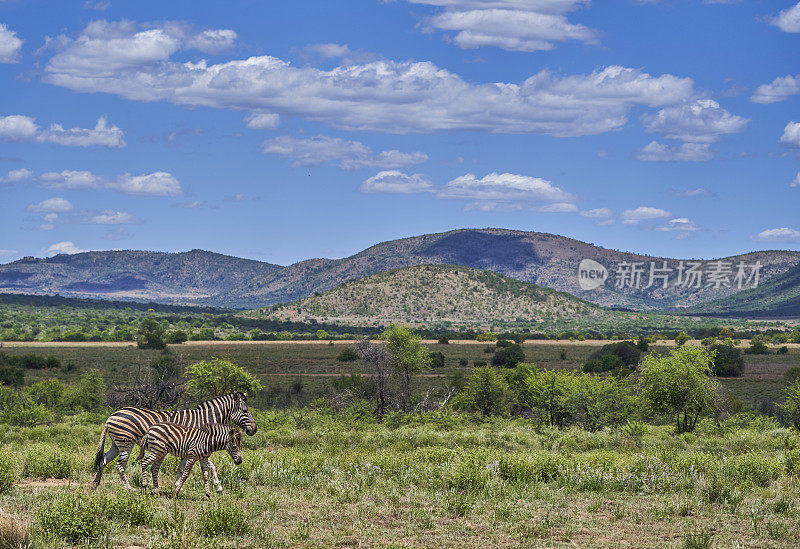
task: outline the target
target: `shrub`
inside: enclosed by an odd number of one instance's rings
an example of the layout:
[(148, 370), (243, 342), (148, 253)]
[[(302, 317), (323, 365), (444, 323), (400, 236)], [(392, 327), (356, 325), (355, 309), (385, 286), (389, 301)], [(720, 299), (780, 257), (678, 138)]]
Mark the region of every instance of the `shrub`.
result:
[(681, 347), (679, 346), (683, 346), (686, 343), (691, 339), (689, 335), (688, 334), (684, 332), (680, 332), (680, 333), (676, 335), (675, 340), (676, 346)]
[(787, 354), (789, 351), (788, 347), (785, 344), (778, 349), (778, 354)]
[(86, 410), (94, 410), (105, 406), (106, 402), (106, 386), (103, 373), (97, 370), (90, 370), (81, 375), (78, 383), (70, 386), (65, 389), (61, 397), (61, 405), (69, 409), (75, 410), (79, 409)]
[(182, 330), (174, 330), (169, 332), (168, 332), (165, 339), (167, 344), (182, 344), (188, 340), (188, 336), (186, 332)]
[(63, 383), (56, 379), (49, 379), (34, 383), (26, 389), (26, 393), (37, 403), (50, 408), (54, 408), (58, 403), (64, 393), (65, 387)]
[(37, 444), (28, 448), (24, 457), (22, 475), (25, 478), (56, 478), (65, 479), (70, 478), (75, 468), (75, 463), (73, 455), (60, 447), (42, 444)]
[(780, 407), (784, 413), (785, 418), (791, 425), (797, 429), (800, 429), (800, 380), (796, 380), (785, 389), (786, 399), (780, 406)]
[(800, 380), (800, 366), (796, 366), (788, 369), (784, 374), (785, 379), (788, 383), (792, 383), (795, 381)]
[(605, 345), (600, 349), (589, 356), (583, 368), (583, 372), (593, 372), (597, 373), (611, 371), (621, 367), (634, 367), (641, 359), (642, 351), (636, 346), (628, 341), (621, 341)]
[(13, 487), (17, 478), (17, 459), (12, 455), (5, 451), (0, 454), (0, 493), (5, 493), (10, 491)]
[(496, 414), (503, 414), (507, 408), (510, 392), (507, 384), (494, 368), (488, 367), (482, 367), (475, 370), (464, 388), (457, 398), (457, 405), (461, 408), (472, 411), (478, 412), (485, 416)]
[(445, 355), (440, 352), (431, 352), (429, 356), (430, 362), (430, 368), (443, 368), (445, 365)]
[(147, 318), (141, 321), (139, 329), (139, 336), (137, 340), (138, 347), (144, 349), (162, 349), (167, 346), (164, 340), (165, 330), (161, 324), (152, 318)]
[(223, 500), (217, 502), (208, 504), (201, 509), (197, 519), (198, 529), (201, 534), (209, 537), (213, 537), (219, 535), (236, 535), (246, 533), (249, 529), (249, 524), (246, 516), (243, 510), (235, 505), (226, 504)]
[(108, 528), (108, 522), (103, 515), (102, 509), (97, 500), (82, 494), (71, 492), (61, 492), (54, 499), (42, 505), (37, 512), (37, 516), (39, 525), (45, 533), (72, 543), (79, 543), (89, 540), (96, 540), (104, 535)]
[(741, 350), (738, 349), (732, 345), (721, 343), (717, 343), (710, 346), (709, 350), (713, 353), (715, 353), (712, 362), (712, 370), (715, 375), (721, 377), (737, 377), (742, 375), (745, 365)]
[(25, 374), (24, 369), (16, 365), (10, 364), (0, 364), (0, 384), (6, 385), (19, 386), (24, 383), (24, 376)]
[(476, 336), (476, 340), (479, 341), (486, 342), (491, 341), (495, 341), (497, 340), (497, 336), (495, 333), (491, 332), (484, 332), (486, 333), (479, 334)]
[(350, 347), (346, 347), (337, 355), (336, 360), (340, 362), (350, 362), (355, 361), (359, 359), (359, 355), (354, 349)]
[(770, 352), (768, 347), (761, 336), (754, 336), (751, 340), (749, 348), (744, 351), (749, 354), (769, 354)]
[(438, 338), (437, 344), (444, 345), (448, 345), (450, 342), (447, 336), (442, 336)]
[(492, 359), (493, 366), (498, 367), (511, 368), (516, 367), (517, 364), (525, 362), (526, 358), (523, 350), (521, 346), (517, 344), (511, 344), (497, 351)]
[(261, 385), (255, 377), (233, 361), (215, 358), (186, 366), (186, 375), (188, 379), (187, 388), (195, 398), (202, 399), (217, 397), (235, 391), (242, 391), (256, 393), (261, 389)]

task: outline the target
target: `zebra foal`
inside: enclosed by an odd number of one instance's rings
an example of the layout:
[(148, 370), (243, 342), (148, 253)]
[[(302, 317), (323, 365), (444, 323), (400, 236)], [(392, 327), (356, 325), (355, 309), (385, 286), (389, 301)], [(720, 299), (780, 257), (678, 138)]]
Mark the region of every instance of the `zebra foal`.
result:
[[(226, 450), (237, 466), (242, 463), (241, 449), (242, 430), (228, 425), (206, 424), (199, 428), (190, 427), (170, 422), (153, 424), (141, 440), (141, 451), (138, 458), (141, 462), (143, 487), (147, 489), (147, 468), (151, 469), (154, 493), (159, 494), (158, 475), (160, 467), (166, 455), (171, 454), (186, 460), (186, 464), (175, 484), (175, 496), (177, 497), (195, 462), (199, 461), (205, 485), (206, 498), (210, 498), (209, 477), (210, 462), (208, 458), (213, 452)], [(223, 491), (219, 481), (215, 476), (214, 481), (218, 492)]]

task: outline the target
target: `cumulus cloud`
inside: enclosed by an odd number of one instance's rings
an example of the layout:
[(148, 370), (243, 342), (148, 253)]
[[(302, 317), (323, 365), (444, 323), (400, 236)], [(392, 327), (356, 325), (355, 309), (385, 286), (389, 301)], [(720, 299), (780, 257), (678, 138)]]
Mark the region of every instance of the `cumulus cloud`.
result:
[(775, 17), (770, 22), (784, 32), (789, 33), (800, 33), (800, 3), (795, 5), (782, 11)]
[(589, 3), (583, 0), (506, 1), (438, 0), (408, 0), (413, 3), (431, 5), (445, 8), (442, 12), (426, 18), (422, 22), (423, 28), (429, 32), (436, 30), (456, 32), (451, 41), (464, 50), (487, 46), (513, 51), (537, 51), (554, 49), (557, 43), (572, 40), (590, 44), (598, 44), (598, 35), (596, 31), (583, 25), (571, 23), (565, 14)]
[(16, 142), (19, 141), (28, 141), (35, 138), (39, 129), (35, 122), (35, 119), (27, 116), (19, 115), (11, 115), (7, 116), (0, 116), (0, 140)]
[(663, 231), (692, 232), (700, 230), (700, 227), (696, 225), (693, 221), (687, 218), (675, 218), (670, 220), (664, 225), (654, 228), (658, 231)]
[(205, 53), (214, 54), (222, 53), (233, 48), (237, 35), (235, 31), (228, 29), (214, 29), (210, 30), (206, 30), (196, 34), (191, 34), (185, 39), (186, 47), (198, 50)]
[(130, 214), (125, 212), (110, 210), (105, 210), (100, 213), (95, 215), (90, 218), (90, 223), (108, 225), (133, 224), (137, 222), (136, 218)]
[(131, 195), (162, 196), (176, 196), (182, 194), (182, 189), (177, 179), (169, 173), (163, 172), (157, 172), (135, 176), (128, 174), (121, 175), (114, 179), (110, 179), (104, 176), (97, 175), (89, 171), (78, 171), (64, 170), (60, 172), (49, 172), (39, 175), (38, 180), (43, 187), (51, 189), (79, 190), (96, 189), (113, 189)]
[(699, 162), (711, 160), (714, 156), (709, 144), (705, 143), (685, 143), (677, 147), (652, 141), (636, 154), (636, 158), (643, 161), (692, 161)]
[(123, 148), (126, 144), (123, 131), (115, 125), (109, 125), (105, 117), (99, 118), (94, 128), (76, 128), (65, 129), (61, 124), (53, 123), (47, 130), (41, 130), (32, 117), (21, 115), (11, 115), (9, 116), (0, 116), (0, 140), (20, 142), (29, 141), (50, 142), (66, 146)]
[(28, 211), (34, 212), (61, 213), (70, 211), (73, 209), (73, 205), (68, 200), (58, 197), (54, 197), (35, 204), (28, 205)]
[(40, 141), (51, 142), (66, 146), (121, 148), (125, 147), (124, 132), (115, 125), (109, 126), (106, 117), (100, 117), (93, 129), (79, 128), (64, 129), (61, 124), (52, 124), (48, 129), (41, 132), (36, 138)]
[(784, 131), (780, 139), (780, 144), (791, 147), (796, 147), (800, 148), (800, 123), (792, 121), (790, 121), (784, 129)]
[(579, 212), (579, 215), (584, 217), (600, 219), (613, 217), (613, 213), (610, 209), (606, 208), (596, 208), (594, 209), (586, 210)]
[(292, 166), (313, 166), (327, 164), (337, 165), (343, 169), (350, 170), (368, 167), (387, 168), (397, 168), (419, 164), (429, 159), (426, 154), (418, 152), (412, 153), (405, 153), (395, 150), (388, 150), (377, 153), (363, 143), (324, 136), (318, 136), (306, 139), (295, 138), (288, 136), (281, 136), (264, 142), (262, 149), (264, 153), (275, 154), (293, 161)]
[(800, 231), (790, 228), (785, 227), (779, 228), (770, 229), (760, 232), (755, 238), (755, 240), (766, 242), (800, 242)]
[(364, 193), (389, 193), (410, 194), (428, 191), (432, 189), (431, 183), (423, 174), (415, 174), (411, 175), (395, 170), (382, 171), (364, 181), (358, 190)]
[(643, 115), (642, 121), (649, 132), (662, 134), (666, 137), (694, 143), (709, 143), (717, 140), (721, 135), (740, 132), (748, 124), (749, 119), (733, 115), (719, 105), (716, 101), (709, 99), (699, 99), (684, 104), (667, 107), (651, 115)]
[(273, 129), (279, 126), (280, 121), (280, 117), (278, 114), (270, 113), (253, 113), (245, 119), (247, 127), (253, 129)]
[(518, 209), (544, 203), (571, 203), (576, 198), (571, 194), (554, 185), (550, 181), (540, 178), (508, 173), (492, 173), (480, 179), (471, 173), (452, 180), (436, 192), (438, 198), (466, 201), (469, 207), (478, 207), (482, 209)]
[(28, 179), (32, 176), (33, 172), (30, 170), (25, 168), (22, 168), (9, 171), (6, 176), (0, 178), (0, 184), (11, 184)]
[(45, 255), (50, 256), (60, 254), (75, 254), (87, 251), (76, 246), (74, 242), (70, 241), (63, 241), (55, 243), (44, 249), (42, 251)]
[(81, 92), (107, 92), (138, 101), (166, 100), (177, 104), (263, 112), (301, 117), (343, 129), (403, 133), (449, 131), (469, 131), (535, 133), (563, 136), (596, 134), (620, 128), (626, 123), (628, 110), (638, 105), (663, 108), (693, 96), (693, 80), (670, 75), (653, 76), (639, 69), (610, 66), (587, 74), (563, 76), (544, 70), (519, 83), (471, 84), (456, 74), (426, 62), (380, 60), (361, 64), (348, 64), (325, 70), (309, 67), (298, 68), (276, 57), (263, 56), (212, 64), (205, 61), (180, 63), (169, 59), (180, 47), (180, 41), (171, 41), (165, 28), (125, 29), (123, 23), (106, 30), (112, 23), (90, 24), (77, 39), (69, 40), (44, 68), (47, 82)]
[(574, 204), (570, 203), (555, 203), (537, 207), (538, 211), (542, 212), (557, 213), (574, 213), (579, 211), (578, 207)]
[(783, 77), (779, 77), (769, 84), (760, 85), (756, 90), (751, 97), (751, 101), (758, 103), (767, 104), (783, 101), (796, 94), (800, 94), (800, 75), (793, 76), (789, 75)]
[(632, 225), (638, 224), (639, 222), (664, 218), (668, 217), (671, 215), (669, 211), (658, 208), (646, 206), (640, 206), (639, 208), (624, 210), (621, 215), (622, 223)]
[(20, 38), (18, 38), (15, 32), (9, 29), (7, 25), (0, 23), (0, 63), (15, 63), (19, 61), (19, 55), (23, 42)]
[(789, 186), (793, 187), (800, 187), (800, 172), (798, 172), (796, 176)]

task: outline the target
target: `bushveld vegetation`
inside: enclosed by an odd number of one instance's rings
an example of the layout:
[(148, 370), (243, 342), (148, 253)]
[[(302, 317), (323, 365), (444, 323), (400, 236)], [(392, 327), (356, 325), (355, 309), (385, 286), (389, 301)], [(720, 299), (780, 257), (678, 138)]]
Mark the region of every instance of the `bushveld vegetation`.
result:
[[(519, 345), (525, 360), (508, 367), (468, 367), (484, 354), (482, 345), (436, 344), (444, 365), (433, 369), (431, 355), (411, 331), (396, 328), (385, 336), (391, 343), (352, 346), (358, 361), (338, 362), (343, 345), (261, 347), (242, 355), (210, 359), (211, 348), (198, 350), (194, 358), (134, 347), (114, 351), (147, 358), (141, 377), (131, 377), (135, 363), (98, 373), (78, 357), (95, 349), (46, 349), (53, 357), (48, 368), (24, 368), (25, 380), (19, 388), (3, 387), (0, 438), (0, 499), (2, 535), (29, 537), (36, 546), (59, 547), (65, 544), (165, 546), (328, 546), (360, 543), (441, 546), (593, 545), (794, 547), (800, 543), (798, 515), (800, 477), (799, 383), (781, 381), (773, 417), (754, 411), (745, 403), (732, 404), (729, 384), (743, 381), (714, 378), (712, 357), (705, 348), (692, 343), (676, 348), (649, 342), (626, 376), (578, 372), (600, 345)], [(195, 471), (178, 500), (123, 492), (111, 468), (97, 493), (85, 489), (101, 426), (115, 398), (140, 399), (139, 393), (117, 391), (141, 380), (154, 395), (162, 382), (178, 390), (158, 404), (186, 405), (235, 388), (249, 388), (259, 432), (245, 439), (244, 463), (236, 469), (225, 455), (215, 458), (226, 492), (206, 504), (200, 475)], [(745, 376), (751, 376), (766, 364), (798, 364), (798, 353), (777, 354), (772, 346), (770, 355), (745, 355)], [(487, 361), (517, 343), (484, 337), (493, 349)], [(283, 371), (281, 390), (288, 400), (275, 399), (276, 380), (265, 373)], [(178, 460), (166, 461), (162, 481), (167, 487)], [(30, 349), (8, 348), (8, 356), (30, 356)], [(383, 411), (378, 414), (379, 376), (383, 378)], [(309, 377), (312, 372), (347, 372), (343, 375)], [(39, 410), (41, 417), (25, 417), (28, 409)], [(317, 363), (310, 357), (324, 354), (327, 361)], [(139, 472), (133, 469), (132, 479), (140, 486)]]

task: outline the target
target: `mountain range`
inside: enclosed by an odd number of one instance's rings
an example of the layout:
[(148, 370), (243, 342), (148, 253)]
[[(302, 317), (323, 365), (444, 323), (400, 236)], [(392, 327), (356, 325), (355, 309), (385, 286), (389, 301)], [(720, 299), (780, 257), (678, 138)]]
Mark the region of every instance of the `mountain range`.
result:
[[(791, 288), (797, 288), (800, 251), (762, 251), (717, 259), (723, 263), (717, 266), (711, 259), (700, 263), (613, 250), (558, 235), (491, 228), (487, 229), (465, 229), (411, 237), (381, 243), (343, 259), (312, 259), (284, 266), (199, 250), (177, 253), (134, 251), (88, 252), (44, 258), (25, 258), (0, 266), (0, 292), (24, 293), (139, 300), (237, 308), (252, 308), (290, 302), (334, 289), (345, 282), (396, 269), (420, 265), (458, 265), (498, 273), (517, 280), (568, 293), (599, 306), (645, 310), (685, 309), (700, 314), (713, 314), (717, 303), (734, 311), (755, 303), (746, 298), (744, 305), (737, 305), (734, 297), (753, 284), (753, 277), (740, 289), (736, 277), (740, 263), (751, 276), (757, 263), (759, 286), (750, 290), (763, 301), (767, 293), (774, 309), (784, 314), (795, 309), (782, 307), (783, 300), (792, 298)], [(594, 289), (583, 289), (578, 278), (578, 267), (585, 258), (606, 272), (604, 282)], [(686, 284), (688, 269), (693, 266), (705, 276), (696, 284)], [(648, 286), (651, 268), (664, 275)], [(711, 271), (720, 271), (728, 269), (710, 285)], [(636, 277), (631, 275), (631, 265), (635, 265)], [(685, 284), (677, 284), (679, 274)]]

